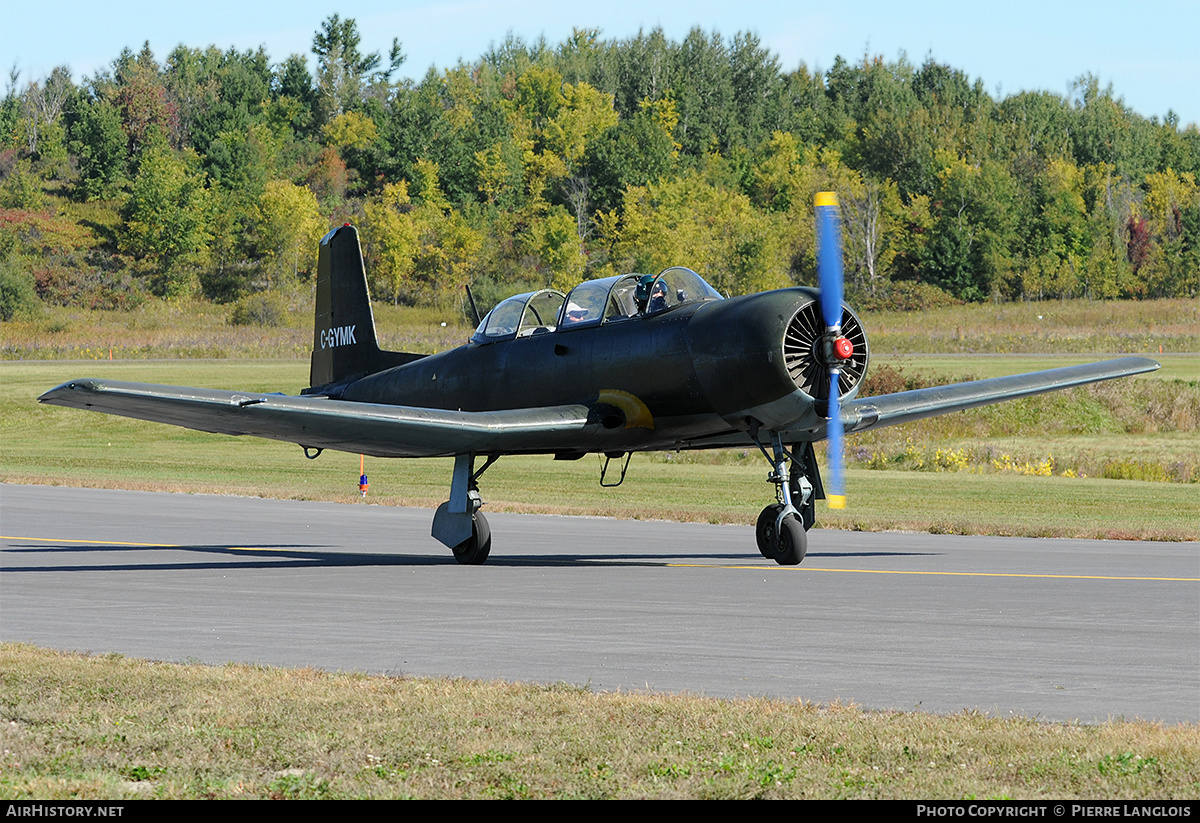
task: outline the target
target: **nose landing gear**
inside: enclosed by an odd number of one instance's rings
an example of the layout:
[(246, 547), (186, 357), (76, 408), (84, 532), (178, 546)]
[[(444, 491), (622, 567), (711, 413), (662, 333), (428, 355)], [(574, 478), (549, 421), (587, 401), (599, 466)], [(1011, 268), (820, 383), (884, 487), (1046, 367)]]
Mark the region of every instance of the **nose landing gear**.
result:
[(761, 555), (782, 565), (798, 565), (807, 554), (807, 531), (815, 523), (815, 499), (821, 495), (821, 486), (811, 443), (805, 443), (799, 454), (789, 453), (778, 434), (771, 433), (772, 457), (758, 440), (757, 431), (752, 431), (752, 435), (773, 469), (766, 479), (775, 485), (777, 502), (764, 508), (757, 519), (756, 538)]

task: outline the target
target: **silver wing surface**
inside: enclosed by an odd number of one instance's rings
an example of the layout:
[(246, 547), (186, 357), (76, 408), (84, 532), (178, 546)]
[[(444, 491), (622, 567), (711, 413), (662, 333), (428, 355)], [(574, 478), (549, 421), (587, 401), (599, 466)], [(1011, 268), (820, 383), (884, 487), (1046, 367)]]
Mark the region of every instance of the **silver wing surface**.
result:
[(327, 398), (218, 390), (92, 379), (79, 379), (62, 384), (39, 397), (41, 403), (90, 410), (228, 435), (248, 435), (299, 444), (306, 447), (358, 452), (377, 457), (426, 457), (473, 453), (505, 453), (538, 452), (575, 448), (581, 438), (603, 429), (599, 423), (589, 419), (589, 408), (579, 405), (485, 412), (464, 412), (331, 400)]
[(842, 406), (841, 419), (848, 432), (888, 426), (1004, 401), (1021, 398), (1105, 380), (1126, 377), (1159, 369), (1161, 365), (1152, 359), (1141, 357), (1127, 357), (1101, 362), (928, 388), (918, 390), (864, 398), (848, 402)]

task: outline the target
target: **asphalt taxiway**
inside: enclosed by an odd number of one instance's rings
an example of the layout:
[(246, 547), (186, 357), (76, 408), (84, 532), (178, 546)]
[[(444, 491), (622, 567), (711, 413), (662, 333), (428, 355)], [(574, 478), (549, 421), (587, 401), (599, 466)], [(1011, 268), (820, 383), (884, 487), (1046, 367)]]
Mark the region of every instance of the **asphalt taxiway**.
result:
[(433, 511), (247, 498), (3, 485), (0, 494), (0, 639), (59, 648), (181, 661), (242, 662), (376, 672), (584, 684), (595, 690), (683, 691), (725, 697), (755, 695), (949, 713), (967, 709), (1056, 720), (1100, 721), (1117, 717), (1200, 723), (1200, 544), (968, 537), (926, 534), (813, 531), (803, 565), (783, 568), (758, 556), (751, 527), (488, 513), (495, 547), (486, 566), (461, 567), (428, 534)]

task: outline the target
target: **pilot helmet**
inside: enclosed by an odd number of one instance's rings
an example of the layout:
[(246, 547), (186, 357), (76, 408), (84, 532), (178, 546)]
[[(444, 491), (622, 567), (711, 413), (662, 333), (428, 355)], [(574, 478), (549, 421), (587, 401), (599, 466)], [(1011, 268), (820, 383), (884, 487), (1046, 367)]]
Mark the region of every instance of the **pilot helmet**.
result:
[(652, 285), (656, 278), (654, 275), (647, 274), (639, 277), (635, 294), (635, 298), (639, 304), (643, 304), (649, 299)]

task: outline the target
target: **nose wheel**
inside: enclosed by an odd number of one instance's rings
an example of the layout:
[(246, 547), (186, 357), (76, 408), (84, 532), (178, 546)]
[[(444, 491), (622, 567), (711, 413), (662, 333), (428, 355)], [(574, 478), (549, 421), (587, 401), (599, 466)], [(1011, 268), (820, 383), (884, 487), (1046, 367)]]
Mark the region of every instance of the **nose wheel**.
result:
[(781, 565), (798, 565), (805, 557), (807, 550), (807, 535), (802, 522), (795, 512), (783, 504), (777, 503), (766, 507), (759, 515), (756, 528), (756, 537), (759, 550), (763, 557), (775, 561)]

